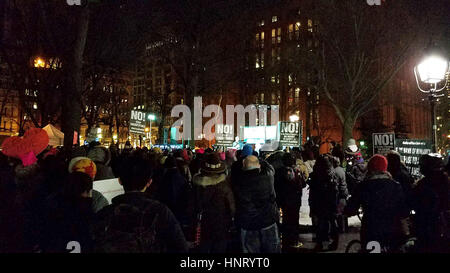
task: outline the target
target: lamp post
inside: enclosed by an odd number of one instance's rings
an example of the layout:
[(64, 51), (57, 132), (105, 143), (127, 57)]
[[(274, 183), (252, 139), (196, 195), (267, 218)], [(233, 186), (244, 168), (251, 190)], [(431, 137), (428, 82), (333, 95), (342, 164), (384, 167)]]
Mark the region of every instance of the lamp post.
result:
[(414, 73), (418, 89), (422, 92), (428, 94), (428, 99), (430, 103), (431, 113), (431, 120), (432, 128), (431, 132), (432, 152), (436, 153), (437, 136), (436, 129), (437, 129), (436, 122), (436, 104), (437, 98), (443, 96), (443, 94), (439, 95), (438, 93), (445, 89), (447, 84), (445, 81), (442, 87), (437, 84), (444, 80), (449, 66), (448, 60), (440, 54), (439, 50), (433, 48), (431, 49), (427, 49), (427, 52), (418, 65), (414, 69)]
[(154, 114), (150, 114), (148, 115), (148, 119), (150, 122), (150, 127), (149, 131), (150, 133), (149, 137), (150, 141), (150, 146), (152, 145), (152, 141), (151, 128), (152, 121), (156, 120), (156, 116)]

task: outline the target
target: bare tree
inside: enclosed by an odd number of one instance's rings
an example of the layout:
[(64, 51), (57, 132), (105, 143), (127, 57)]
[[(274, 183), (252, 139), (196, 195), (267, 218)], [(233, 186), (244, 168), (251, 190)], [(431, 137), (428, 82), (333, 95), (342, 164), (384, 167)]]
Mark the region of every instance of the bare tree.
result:
[[(412, 16), (403, 1), (391, 1), (380, 6), (373, 7), (368, 5), (363, 1), (345, 0), (347, 1), (314, 1), (311, 9), (314, 20), (314, 39), (318, 41), (316, 49), (311, 49), (308, 56), (303, 55), (303, 68), (311, 71), (306, 80), (298, 77), (299, 81), (313, 86), (326, 97), (334, 109), (342, 125), (344, 144), (351, 137), (357, 119), (377, 107), (376, 99), (380, 93), (414, 53), (419, 42), (421, 22)], [(410, 32), (411, 27), (416, 32)]]

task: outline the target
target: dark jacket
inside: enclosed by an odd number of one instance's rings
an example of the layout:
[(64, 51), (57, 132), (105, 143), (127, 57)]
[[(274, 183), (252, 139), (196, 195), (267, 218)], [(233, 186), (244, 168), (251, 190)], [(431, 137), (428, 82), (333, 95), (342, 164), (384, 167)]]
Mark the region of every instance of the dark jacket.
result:
[(363, 163), (357, 163), (354, 165), (347, 165), (346, 170), (346, 183), (350, 194), (352, 194), (357, 185), (362, 182), (365, 178), (367, 170), (366, 169), (366, 165)]
[(228, 232), (232, 225), (232, 219), (235, 213), (235, 202), (226, 174), (209, 174), (201, 173), (193, 176), (193, 198), (194, 202), (193, 207), (194, 211), (191, 215), (195, 218), (199, 212), (202, 212), (201, 229), (201, 241), (205, 241), (224, 240), (228, 238)]
[(67, 248), (67, 244), (72, 241), (76, 241), (80, 244), (82, 253), (88, 253), (92, 251), (93, 247), (92, 235), (90, 230), (94, 214), (92, 208), (92, 198), (78, 198), (73, 200), (59, 193), (49, 197), (43, 215), (43, 220), (42, 236), (40, 244), (40, 249), (44, 252), (54, 252), (58, 253), (69, 252)]
[(411, 202), (412, 207), (416, 213), (414, 219), (417, 237), (424, 250), (437, 250), (437, 246), (442, 242), (441, 233), (450, 232), (442, 230), (445, 212), (450, 210), (450, 183), (448, 177), (443, 173), (442, 173), (426, 177), (417, 182), (412, 191)]
[(402, 163), (400, 167), (397, 171), (391, 173), (392, 176), (395, 181), (399, 182), (402, 187), (406, 197), (408, 198), (411, 193), (412, 188), (414, 183), (415, 182), (413, 177), (411, 176), (406, 168)]
[(310, 208), (311, 214), (324, 218), (333, 217), (337, 214), (339, 199), (345, 198), (347, 192), (345, 186), (339, 180), (334, 168), (331, 168), (327, 170), (321, 170), (315, 169), (313, 173), (309, 177), (309, 184), (310, 188), (309, 197)]
[(364, 214), (362, 219), (361, 234), (361, 240), (366, 243), (370, 241), (377, 241), (383, 244), (395, 244), (395, 240), (401, 240), (403, 233), (401, 221), (409, 216), (409, 213), (401, 185), (397, 182), (393, 180), (389, 173), (379, 173), (371, 174), (361, 183), (357, 186), (353, 194), (349, 200), (345, 212), (348, 215), (355, 215), (361, 206)]
[(158, 200), (168, 206), (170, 210), (174, 213), (178, 221), (182, 222), (186, 221), (185, 220), (186, 209), (188, 189), (189, 185), (185, 178), (179, 171), (177, 167), (172, 168), (164, 169), (164, 174), (161, 182), (158, 189), (157, 200)]
[(99, 244), (100, 240), (107, 227), (118, 229), (123, 229), (132, 230), (136, 227), (131, 223), (124, 221), (120, 221), (120, 223), (115, 223), (112, 218), (113, 218), (115, 209), (121, 205), (128, 205), (139, 208), (140, 211), (144, 213), (145, 226), (149, 228), (157, 216), (155, 228), (157, 242), (161, 245), (161, 252), (176, 253), (188, 253), (188, 247), (184, 235), (178, 222), (170, 210), (163, 204), (155, 200), (150, 199), (147, 194), (140, 192), (126, 192), (126, 193), (118, 196), (112, 199), (112, 204), (104, 208), (96, 215), (97, 220), (94, 224), (94, 243)]
[(109, 205), (109, 203), (107, 199), (103, 196), (103, 194), (95, 190), (92, 190), (92, 205), (93, 213), (97, 213), (99, 211), (103, 208)]
[(263, 160), (261, 163), (261, 169), (258, 169), (243, 171), (241, 177), (236, 178), (236, 182), (233, 186), (233, 190), (236, 202), (236, 224), (241, 228), (247, 230), (258, 230), (269, 226), (279, 221), (279, 214), (276, 202), (276, 196), (274, 188), (274, 170), (272, 166)]
[(305, 178), (303, 178), (300, 172), (295, 166), (291, 167), (284, 166), (275, 171), (275, 175), (274, 180), (277, 199), (277, 203), (280, 207), (289, 206), (300, 206), (302, 197), (302, 191), (306, 184)]

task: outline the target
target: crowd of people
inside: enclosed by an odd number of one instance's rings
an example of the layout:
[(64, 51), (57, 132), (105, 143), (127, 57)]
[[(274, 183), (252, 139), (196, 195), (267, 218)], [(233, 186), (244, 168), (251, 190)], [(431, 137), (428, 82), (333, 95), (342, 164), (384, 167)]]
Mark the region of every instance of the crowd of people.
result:
[[(256, 152), (253, 145), (246, 144), (239, 150), (187, 149), (133, 148), (128, 142), (122, 150), (113, 145), (108, 149), (95, 142), (73, 149), (70, 154), (49, 147), (37, 155), (34, 163), (0, 153), (0, 252), (68, 252), (68, 242), (79, 242), (82, 252), (229, 253), (275, 253), (288, 252), (299, 245), (299, 219), (303, 193), (309, 189), (309, 205), (317, 251), (324, 251), (324, 243), (329, 241), (329, 250), (338, 249), (340, 233), (346, 231), (346, 218), (356, 214), (362, 209), (361, 239), (363, 243), (377, 241), (393, 250), (398, 249), (409, 236), (417, 237), (417, 252), (449, 252), (449, 165), (445, 166), (442, 158), (435, 154), (422, 156), (420, 165), (423, 178), (417, 181), (409, 174), (398, 153), (392, 151), (386, 156), (376, 154), (366, 162), (352, 138), (343, 149), (338, 143), (323, 149), (308, 143), (297, 149)], [(100, 192), (93, 190), (94, 181), (117, 178), (125, 192), (113, 198), (110, 203)]]

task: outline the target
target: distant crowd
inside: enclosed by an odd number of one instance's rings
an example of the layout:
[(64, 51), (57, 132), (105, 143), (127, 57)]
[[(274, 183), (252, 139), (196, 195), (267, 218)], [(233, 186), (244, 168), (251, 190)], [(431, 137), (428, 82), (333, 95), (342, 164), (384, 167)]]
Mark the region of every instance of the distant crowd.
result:
[[(391, 151), (385, 156), (377, 154), (365, 161), (354, 140), (350, 139), (344, 148), (337, 144), (321, 147), (310, 142), (301, 147), (285, 150), (279, 149), (257, 153), (252, 145), (246, 143), (241, 150), (185, 149), (170, 150), (134, 148), (127, 142), (123, 150), (114, 145), (106, 148), (95, 142), (85, 146), (74, 147), (69, 154), (54, 148), (48, 148), (36, 155), (36, 162), (0, 153), (0, 252), (69, 252), (68, 242), (77, 242), (83, 253), (147, 252), (158, 253), (273, 253), (290, 252), (301, 246), (299, 221), (303, 193), (309, 192), (309, 204), (316, 251), (338, 250), (340, 233), (347, 231), (347, 217), (362, 214), (360, 235), (363, 245), (375, 240), (392, 252), (400, 252), (408, 238), (417, 238), (414, 252), (450, 252), (450, 197), (449, 166), (438, 153), (421, 156), (420, 169), (423, 176), (418, 182), (410, 175), (397, 152)], [(109, 202), (102, 193), (92, 189), (96, 181), (117, 178), (125, 193), (115, 197)]]

